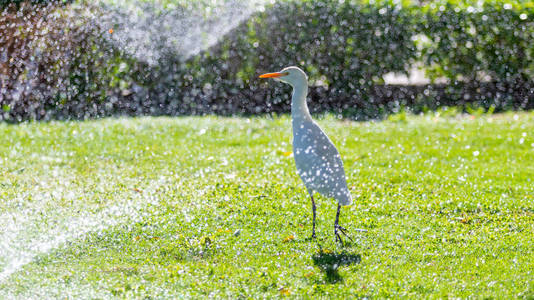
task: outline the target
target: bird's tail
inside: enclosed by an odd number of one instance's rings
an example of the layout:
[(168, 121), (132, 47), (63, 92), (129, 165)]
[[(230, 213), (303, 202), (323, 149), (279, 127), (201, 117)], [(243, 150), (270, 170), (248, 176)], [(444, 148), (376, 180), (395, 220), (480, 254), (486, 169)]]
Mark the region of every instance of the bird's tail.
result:
[(337, 197), (338, 202), (343, 206), (350, 205), (352, 204), (352, 197), (348, 189), (347, 189), (342, 193), (340, 193), (339, 197)]

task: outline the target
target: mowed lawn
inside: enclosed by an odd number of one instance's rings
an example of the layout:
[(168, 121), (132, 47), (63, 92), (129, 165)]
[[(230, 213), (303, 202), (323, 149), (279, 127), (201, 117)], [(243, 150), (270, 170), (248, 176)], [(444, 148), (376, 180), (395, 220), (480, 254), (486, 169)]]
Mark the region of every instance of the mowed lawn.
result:
[[(291, 144), (291, 124), (288, 116), (243, 118), (201, 117), (118, 118), (79, 122), (26, 123), (17, 125), (0, 124), (0, 298), (195, 298), (199, 297), (252, 298), (287, 296), (301, 298), (404, 297), (534, 297), (534, 113), (515, 113), (475, 116), (430, 114), (422, 116), (397, 116), (382, 122), (348, 122), (325, 116), (318, 121), (338, 147), (343, 158), (354, 203), (342, 209), (340, 223), (349, 230), (354, 241), (342, 247), (334, 242), (333, 227), (336, 205), (333, 200), (318, 196), (318, 240), (311, 240), (311, 203), (294, 167)], [(365, 233), (356, 232), (357, 228), (368, 229)]]

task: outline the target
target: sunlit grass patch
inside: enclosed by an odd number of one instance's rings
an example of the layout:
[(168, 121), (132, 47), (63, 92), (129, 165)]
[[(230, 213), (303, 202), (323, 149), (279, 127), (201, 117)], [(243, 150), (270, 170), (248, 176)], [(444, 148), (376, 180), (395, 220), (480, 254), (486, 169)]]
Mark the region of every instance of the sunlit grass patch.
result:
[[(406, 115), (381, 122), (347, 122), (328, 116), (318, 120), (342, 153), (354, 204), (342, 210), (341, 221), (356, 241), (342, 248), (333, 241), (333, 221), (336, 207), (332, 200), (318, 197), (318, 241), (311, 240), (311, 208), (305, 189), (296, 174), (291, 150), (289, 117), (224, 118), (209, 117), (110, 119), (82, 122), (26, 123), (18, 125), (0, 124), (0, 211), (2, 227), (0, 240), (0, 275), (11, 265), (12, 270), (0, 280), (0, 297), (154, 297), (158, 298), (215, 296), (224, 298), (296, 296), (309, 297), (466, 297), (471, 295), (500, 298), (533, 296), (534, 192), (534, 125), (532, 112), (477, 116), (432, 114), (421, 116)], [(25, 257), (22, 264), (12, 265), (12, 260)], [(368, 229), (368, 233), (357, 233), (356, 228)]]

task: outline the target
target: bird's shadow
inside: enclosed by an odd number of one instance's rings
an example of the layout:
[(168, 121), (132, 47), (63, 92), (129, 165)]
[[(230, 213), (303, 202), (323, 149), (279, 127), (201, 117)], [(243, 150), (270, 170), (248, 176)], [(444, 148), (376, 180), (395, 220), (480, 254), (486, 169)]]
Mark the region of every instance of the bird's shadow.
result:
[(342, 277), (338, 271), (339, 267), (345, 266), (349, 266), (355, 264), (359, 264), (361, 261), (361, 254), (350, 253), (349, 251), (343, 250), (340, 252), (334, 252), (327, 250), (323, 250), (320, 246), (320, 250), (311, 257), (315, 265), (321, 269), (325, 274), (325, 278), (326, 282), (331, 283), (338, 283), (343, 281)]

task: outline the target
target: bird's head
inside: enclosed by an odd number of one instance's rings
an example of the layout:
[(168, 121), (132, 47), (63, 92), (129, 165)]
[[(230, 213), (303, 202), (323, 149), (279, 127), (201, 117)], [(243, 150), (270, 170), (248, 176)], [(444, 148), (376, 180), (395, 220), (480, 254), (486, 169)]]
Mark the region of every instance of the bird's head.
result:
[(300, 68), (293, 66), (289, 66), (278, 72), (270, 73), (263, 74), (258, 77), (261, 78), (273, 78), (276, 80), (289, 84), (294, 87), (296, 86), (307, 85), (307, 75)]

